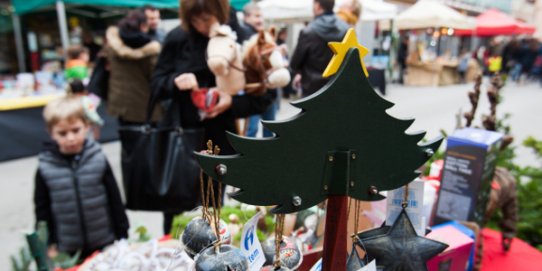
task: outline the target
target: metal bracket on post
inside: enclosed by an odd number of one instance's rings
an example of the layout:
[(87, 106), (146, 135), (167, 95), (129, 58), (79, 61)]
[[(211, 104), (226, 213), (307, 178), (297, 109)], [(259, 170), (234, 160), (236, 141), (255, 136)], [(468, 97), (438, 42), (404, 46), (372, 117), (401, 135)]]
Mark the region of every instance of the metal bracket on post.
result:
[(327, 195), (348, 195), (350, 190), (354, 190), (356, 187), (356, 182), (355, 169), (357, 154), (355, 150), (350, 150), (346, 151), (329, 151), (327, 154), (322, 184), (322, 194)]

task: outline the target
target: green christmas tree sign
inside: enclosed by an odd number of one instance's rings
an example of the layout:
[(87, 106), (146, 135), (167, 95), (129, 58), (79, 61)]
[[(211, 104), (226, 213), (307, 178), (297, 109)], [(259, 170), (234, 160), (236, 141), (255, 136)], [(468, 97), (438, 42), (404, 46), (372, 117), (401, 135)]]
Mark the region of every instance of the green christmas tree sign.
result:
[[(264, 126), (278, 135), (273, 138), (255, 139), (229, 134), (230, 143), (240, 154), (225, 156), (212, 156), (204, 154), (197, 154), (201, 166), (205, 172), (220, 182), (240, 188), (232, 197), (247, 204), (266, 206), (277, 205), (272, 211), (276, 213), (291, 213), (311, 207), (331, 196), (348, 196), (356, 199), (368, 201), (379, 200), (383, 198), (378, 192), (398, 188), (410, 182), (419, 175), (417, 169), (428, 160), (441, 143), (441, 138), (419, 145), (426, 133), (405, 134), (405, 130), (412, 124), (414, 120), (399, 120), (384, 112), (394, 104), (380, 97), (370, 85), (364, 73), (364, 67), (360, 55), (360, 45), (352, 46), (332, 46), (336, 54), (330, 65), (340, 64), (338, 71), (325, 86), (313, 95), (292, 103), (296, 107), (302, 109), (301, 113), (287, 120), (270, 122), (264, 122)], [(349, 31), (342, 44), (352, 39), (353, 31)]]

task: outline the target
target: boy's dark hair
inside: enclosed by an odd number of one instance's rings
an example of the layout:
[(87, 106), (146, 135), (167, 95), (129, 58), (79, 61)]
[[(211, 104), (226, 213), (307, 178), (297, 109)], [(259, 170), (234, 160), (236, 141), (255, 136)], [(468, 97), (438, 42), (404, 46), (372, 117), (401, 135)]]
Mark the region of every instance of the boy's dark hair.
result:
[(69, 92), (72, 94), (79, 94), (84, 93), (86, 92), (85, 87), (83, 83), (80, 79), (73, 79), (69, 84)]
[(89, 51), (88, 48), (85, 47), (80, 45), (70, 45), (67, 50), (67, 53), (68, 59), (75, 59), (79, 58), (81, 54), (90, 52)]
[(195, 17), (199, 16), (204, 13), (209, 14), (215, 16), (220, 24), (226, 24), (229, 20), (230, 6), (228, 0), (180, 0), (180, 18), (182, 22), (181, 27), (186, 31), (196, 31), (191, 24), (191, 20)]
[(136, 32), (140, 31), (141, 24), (142, 25), (147, 23), (147, 19), (145, 14), (144, 11), (140, 9), (135, 9), (137, 10), (131, 10), (124, 18), (119, 21), (118, 26), (121, 31), (134, 32)]
[(319, 4), (325, 12), (332, 12), (335, 4), (335, 1), (333, 0), (313, 0), (318, 3), (320, 3)]

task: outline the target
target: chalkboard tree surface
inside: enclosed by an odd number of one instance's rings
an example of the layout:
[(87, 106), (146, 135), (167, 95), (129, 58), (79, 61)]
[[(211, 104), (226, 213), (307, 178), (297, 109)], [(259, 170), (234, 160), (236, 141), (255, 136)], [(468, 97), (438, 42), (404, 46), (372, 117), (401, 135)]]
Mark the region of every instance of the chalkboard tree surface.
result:
[[(343, 238), (337, 234), (346, 236), (346, 197), (367, 201), (379, 200), (383, 198), (378, 192), (394, 189), (407, 184), (420, 175), (416, 170), (431, 157), (442, 142), (440, 138), (418, 145), (426, 133), (404, 134), (414, 120), (400, 120), (385, 113), (394, 104), (379, 96), (368, 82), (362, 58), (368, 51), (356, 42), (355, 33), (351, 28), (341, 43), (329, 44), (335, 54), (326, 71), (326, 76), (332, 76), (328, 84), (312, 95), (291, 104), (303, 110), (291, 119), (262, 123), (277, 135), (272, 138), (255, 139), (229, 134), (229, 140), (238, 154), (225, 156), (215, 156), (197, 153), (198, 159), (203, 170), (213, 178), (240, 189), (231, 196), (244, 203), (263, 206), (275, 205), (273, 213), (292, 213), (308, 208), (328, 199), (328, 211), (327, 223), (333, 223), (336, 227), (326, 227), (325, 250), (334, 250), (334, 255), (343, 253), (342, 243), (335, 243), (341, 248), (337, 249), (329, 243)], [(345, 267), (346, 253), (336, 259)], [(333, 66), (340, 66), (335, 74)], [(329, 235), (327, 230), (332, 230), (335, 234)], [(324, 255), (324, 271), (327, 262)]]

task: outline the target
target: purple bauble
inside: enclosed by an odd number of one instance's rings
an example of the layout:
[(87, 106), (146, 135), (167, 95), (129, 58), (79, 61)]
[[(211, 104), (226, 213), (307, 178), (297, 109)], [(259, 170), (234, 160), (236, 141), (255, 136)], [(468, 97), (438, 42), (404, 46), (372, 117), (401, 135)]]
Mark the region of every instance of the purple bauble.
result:
[(195, 263), (196, 271), (249, 271), (249, 264), (247, 258), (243, 254), (241, 250), (232, 246), (228, 245), (222, 245), (217, 253), (215, 247), (210, 247), (206, 249), (199, 254), (195, 258)]

